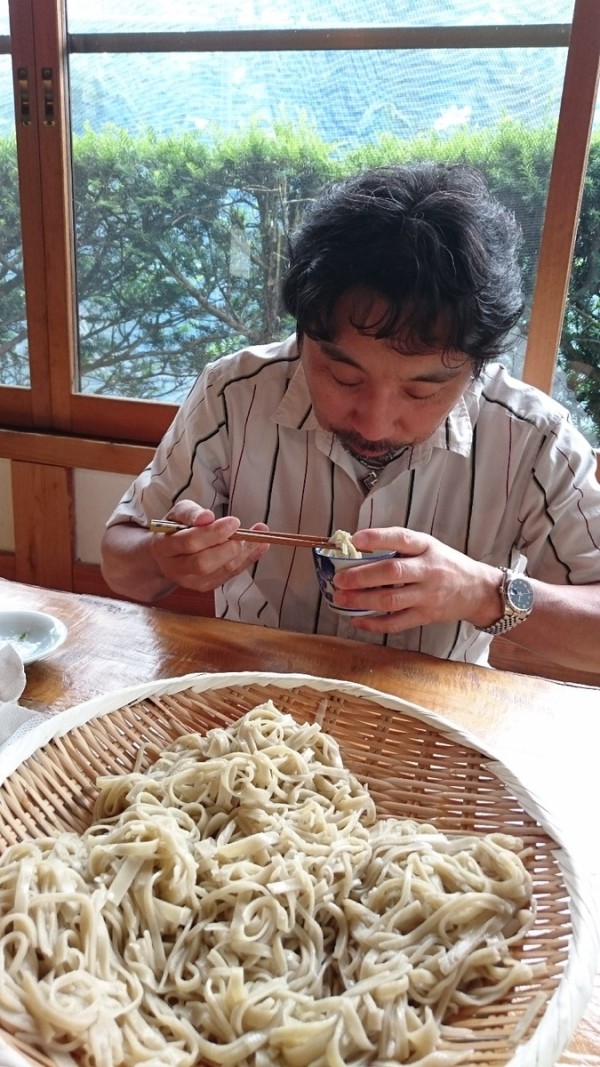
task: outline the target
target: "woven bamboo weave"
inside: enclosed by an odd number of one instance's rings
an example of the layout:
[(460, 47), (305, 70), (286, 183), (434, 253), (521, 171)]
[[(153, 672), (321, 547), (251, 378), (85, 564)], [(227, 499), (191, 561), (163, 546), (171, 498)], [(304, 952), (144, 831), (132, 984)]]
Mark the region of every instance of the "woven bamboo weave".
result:
[[(166, 745), (181, 734), (229, 724), (268, 698), (300, 722), (317, 720), (340, 744), (345, 765), (368, 785), (380, 817), (410, 818), (432, 823), (445, 832), (502, 832), (518, 835), (531, 850), (526, 862), (532, 877), (537, 918), (520, 951), (529, 962), (542, 963), (544, 973), (530, 985), (516, 989), (502, 1001), (452, 1019), (441, 1047), (471, 1050), (471, 1062), (482, 1067), (499, 1067), (510, 1062), (519, 1043), (526, 1040), (535, 1030), (562, 978), (572, 933), (569, 897), (556, 856), (557, 843), (525, 810), (503, 782), (490, 771), (486, 755), (456, 741), (417, 718), (340, 690), (321, 691), (308, 685), (293, 688), (259, 684), (239, 684), (198, 692), (191, 688), (174, 694), (156, 694), (95, 718), (50, 741), (21, 764), (0, 787), (0, 849), (24, 838), (46, 836), (65, 830), (80, 832), (90, 824), (98, 775), (127, 772), (137, 764), (143, 769), (152, 763)], [(3, 1040), (21, 1053), (26, 1063), (54, 1067), (54, 1061), (0, 1029)]]

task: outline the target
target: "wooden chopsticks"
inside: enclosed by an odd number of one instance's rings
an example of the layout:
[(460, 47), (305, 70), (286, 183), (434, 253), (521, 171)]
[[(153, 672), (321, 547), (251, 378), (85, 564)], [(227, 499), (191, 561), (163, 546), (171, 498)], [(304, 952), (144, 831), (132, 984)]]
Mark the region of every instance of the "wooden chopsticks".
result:
[[(263, 532), (243, 529), (239, 529), (231, 535), (231, 539), (252, 542), (268, 543), (296, 547), (322, 547), (330, 544), (329, 538), (310, 535), (267, 531)], [(149, 531), (153, 533), (171, 534), (193, 528), (189, 526), (168, 520), (151, 520), (148, 525)]]

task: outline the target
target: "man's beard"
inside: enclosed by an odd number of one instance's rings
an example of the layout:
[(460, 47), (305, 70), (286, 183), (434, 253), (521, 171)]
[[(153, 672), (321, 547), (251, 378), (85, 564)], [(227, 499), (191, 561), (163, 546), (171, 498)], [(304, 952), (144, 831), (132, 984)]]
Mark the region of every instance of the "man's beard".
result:
[(334, 431), (336, 437), (344, 449), (355, 459), (371, 469), (379, 470), (385, 467), (402, 453), (409, 446), (405, 443), (401, 444), (386, 439), (374, 442), (363, 438), (358, 434), (353, 432), (347, 433)]

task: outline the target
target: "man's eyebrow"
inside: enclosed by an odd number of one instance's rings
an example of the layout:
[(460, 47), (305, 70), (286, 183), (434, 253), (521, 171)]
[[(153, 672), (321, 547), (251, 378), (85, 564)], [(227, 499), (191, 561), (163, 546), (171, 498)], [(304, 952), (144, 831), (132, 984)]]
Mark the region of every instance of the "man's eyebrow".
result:
[(464, 364), (462, 364), (456, 368), (443, 366), (437, 371), (414, 376), (406, 379), (406, 381), (411, 383), (421, 382), (442, 384), (442, 383), (451, 381), (458, 376)]
[[(455, 366), (449, 366), (442, 364), (437, 370), (406, 378), (407, 383), (419, 382), (437, 384), (441, 384), (452, 380), (459, 375), (464, 365), (464, 360)], [(363, 371), (364, 367), (332, 342), (319, 341), (319, 345), (325, 356), (336, 362), (344, 363), (357, 369)]]
[(358, 369), (363, 369), (354, 359), (333, 343), (322, 340), (318, 342), (321, 349), (326, 356), (334, 361), (346, 363)]

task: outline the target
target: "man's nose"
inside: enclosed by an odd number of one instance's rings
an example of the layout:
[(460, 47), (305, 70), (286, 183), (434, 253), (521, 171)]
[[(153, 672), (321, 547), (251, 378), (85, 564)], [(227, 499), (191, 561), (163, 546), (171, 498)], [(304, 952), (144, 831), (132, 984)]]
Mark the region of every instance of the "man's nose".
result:
[(374, 395), (366, 399), (355, 411), (354, 428), (364, 439), (372, 441), (380, 441), (390, 438), (394, 438), (397, 434), (400, 415), (397, 397)]

